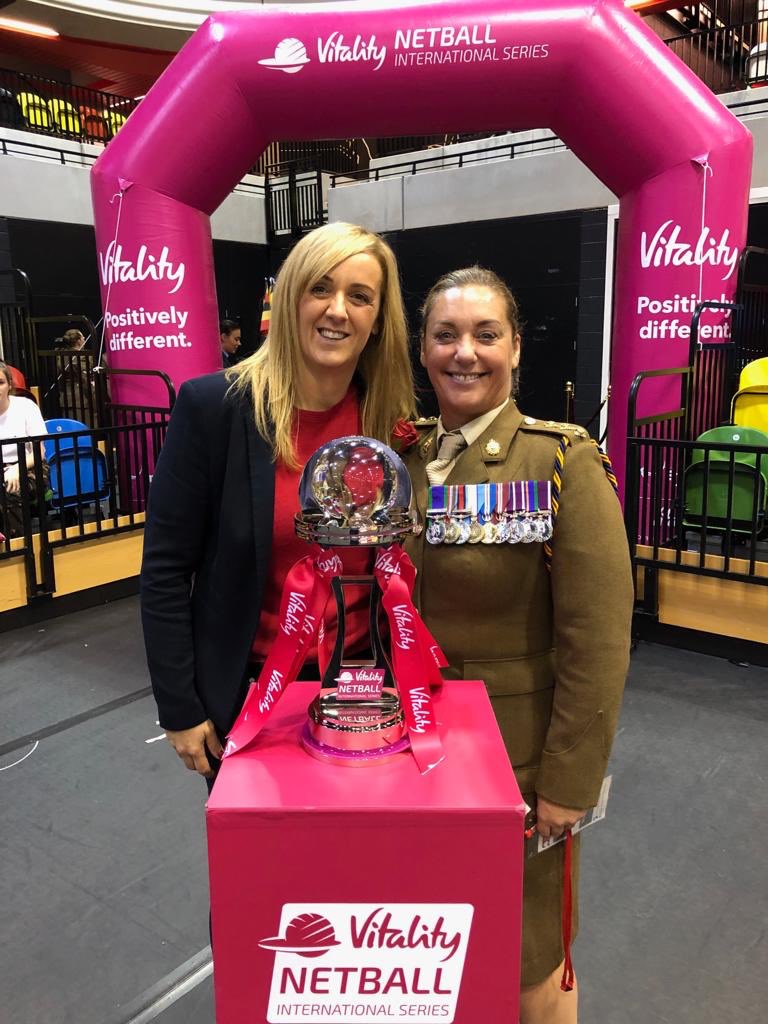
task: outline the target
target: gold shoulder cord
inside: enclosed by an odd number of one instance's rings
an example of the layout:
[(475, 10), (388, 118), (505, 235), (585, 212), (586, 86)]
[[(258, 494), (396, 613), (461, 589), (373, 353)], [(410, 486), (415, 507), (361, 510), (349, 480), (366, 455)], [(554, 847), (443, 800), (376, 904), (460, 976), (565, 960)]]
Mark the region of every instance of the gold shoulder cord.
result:
[[(546, 568), (551, 574), (552, 548), (552, 543), (557, 514), (559, 509), (559, 501), (566, 450), (571, 444), (570, 438), (564, 435), (561, 439), (555, 455), (551, 495), (552, 517), (553, 536), (543, 544), (543, 551)], [(609, 458), (594, 439), (589, 440), (598, 452), (606, 476), (618, 497), (618, 483)]]

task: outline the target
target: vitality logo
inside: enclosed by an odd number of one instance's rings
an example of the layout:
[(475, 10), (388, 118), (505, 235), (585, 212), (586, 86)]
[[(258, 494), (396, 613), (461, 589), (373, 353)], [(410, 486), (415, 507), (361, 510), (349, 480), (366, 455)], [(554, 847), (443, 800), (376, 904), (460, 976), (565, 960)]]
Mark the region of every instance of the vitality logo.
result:
[[(471, 904), (384, 904), (329, 903), (314, 905), (311, 910), (301, 904), (284, 904), (278, 935), (260, 940), (258, 946), (276, 954), (266, 1019), (271, 1024), (298, 1022), (306, 1019), (308, 1005), (315, 1015), (336, 1024), (359, 1018), (385, 1017), (388, 1021), (405, 1024), (417, 1017), (439, 1018), (445, 1024), (454, 1020), (474, 910)], [(305, 962), (318, 957), (317, 964)]]
[(286, 73), (293, 74), (301, 70), (304, 65), (310, 62), (304, 45), (299, 39), (289, 38), (281, 41), (276, 45), (274, 57), (259, 60), (258, 63), (270, 69), (282, 71)]

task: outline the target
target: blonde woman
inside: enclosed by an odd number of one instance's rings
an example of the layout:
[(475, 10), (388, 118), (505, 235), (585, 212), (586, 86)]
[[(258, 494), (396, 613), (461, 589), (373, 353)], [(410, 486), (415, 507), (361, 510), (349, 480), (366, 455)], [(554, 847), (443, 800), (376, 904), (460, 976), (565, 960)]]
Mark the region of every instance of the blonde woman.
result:
[[(298, 483), (303, 465), (316, 448), (335, 437), (360, 433), (387, 441), (397, 420), (412, 414), (413, 393), (406, 324), (395, 257), (381, 238), (358, 226), (336, 223), (321, 227), (299, 241), (286, 260), (276, 282), (269, 335), (262, 348), (234, 368), (187, 382), (180, 390), (151, 489), (145, 534), (141, 587), (143, 625), (152, 684), (166, 736), (185, 766), (211, 780), (227, 734), (274, 637), (283, 582), (290, 566), (308, 550), (294, 535), (293, 519), (298, 507)], [(348, 607), (348, 649), (367, 643), (367, 616), (362, 593)], [(344, 557), (347, 572), (366, 571), (368, 553), (352, 550)]]

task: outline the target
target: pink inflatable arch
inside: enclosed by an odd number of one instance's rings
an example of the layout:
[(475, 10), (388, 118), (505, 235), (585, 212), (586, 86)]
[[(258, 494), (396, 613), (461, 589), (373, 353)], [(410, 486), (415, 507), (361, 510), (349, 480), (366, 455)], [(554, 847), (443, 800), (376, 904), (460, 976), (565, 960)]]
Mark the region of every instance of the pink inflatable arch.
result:
[[(446, 2), (262, 7), (209, 17), (182, 50), (92, 168), (92, 188), (109, 359), (116, 368), (163, 368), (176, 383), (220, 367), (209, 217), (271, 141), (550, 127), (620, 199), (611, 380), (614, 388), (608, 435), (613, 457), (622, 466), (628, 387), (637, 371), (685, 363), (692, 300), (732, 298), (739, 254), (745, 240), (752, 136), (621, 0), (602, 0), (577, 6), (550, 0), (450, 0)], [(147, 401), (151, 396), (122, 384), (121, 400)]]

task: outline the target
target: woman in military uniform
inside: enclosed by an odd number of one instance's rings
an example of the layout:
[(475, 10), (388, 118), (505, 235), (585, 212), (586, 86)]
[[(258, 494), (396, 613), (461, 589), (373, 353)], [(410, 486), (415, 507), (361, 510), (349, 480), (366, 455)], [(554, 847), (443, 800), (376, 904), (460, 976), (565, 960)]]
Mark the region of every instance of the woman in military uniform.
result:
[[(557, 838), (597, 802), (614, 735), (628, 662), (633, 586), (620, 506), (598, 449), (581, 428), (523, 416), (514, 402), (520, 354), (518, 303), (502, 280), (492, 272), (475, 266), (446, 274), (429, 292), (422, 311), (421, 357), (439, 401), (440, 420), (422, 427), (420, 442), (406, 457), (419, 510), (428, 526), (409, 548), (418, 569), (417, 598), (424, 621), (446, 653), (452, 677), (484, 679), (523, 796), (536, 815), (538, 833)], [(569, 1024), (577, 1019), (577, 992), (561, 989), (564, 953), (562, 936), (563, 842), (525, 861), (521, 1024)]]

